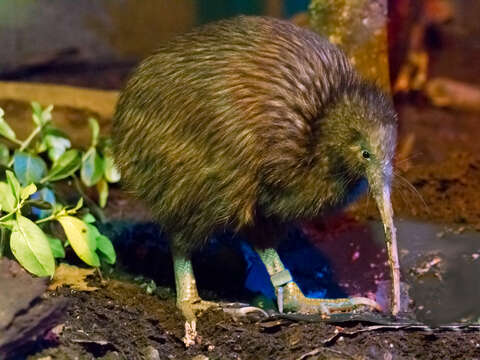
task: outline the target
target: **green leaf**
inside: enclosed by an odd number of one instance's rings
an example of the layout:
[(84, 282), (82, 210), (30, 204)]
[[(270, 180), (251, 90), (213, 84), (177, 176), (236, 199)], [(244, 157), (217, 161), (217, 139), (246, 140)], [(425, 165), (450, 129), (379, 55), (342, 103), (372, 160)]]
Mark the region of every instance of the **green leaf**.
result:
[(3, 182), (0, 182), (0, 205), (2, 210), (8, 212), (8, 213), (13, 212), (17, 204), (17, 202), (13, 193), (10, 187), (7, 183)]
[(12, 171), (8, 170), (6, 171), (7, 181), (11, 191), (16, 200), (17, 205), (20, 200), (20, 196), (21, 188), (20, 184)]
[(39, 209), (47, 210), (51, 210), (53, 206), (52, 205), (50, 202), (43, 200), (39, 200), (30, 200), (26, 201), (26, 204)]
[(5, 145), (6, 144), (0, 143), (0, 144), (0, 165), (5, 165), (6, 167), (9, 162), (10, 158), (9, 148)]
[(96, 249), (97, 247), (97, 240), (96, 242), (97, 237), (101, 236), (101, 235), (98, 229), (95, 225), (89, 224), (87, 224), (87, 226), (90, 232), (91, 236), (91, 241), (92, 239), (95, 243), (94, 245)]
[(47, 172), (47, 167), (45, 162), (42, 158), (23, 152), (19, 152), (17, 151), (14, 156), (14, 161), (13, 165), (15, 173), (22, 186), (26, 186), (27, 184), (40, 182)]
[(54, 257), (47, 238), (45, 234), (34, 222), (23, 216), (19, 215), (12, 229), (10, 240), (10, 245), (12, 252), (15, 257), (24, 268), (30, 272), (38, 276), (53, 276), (55, 269), (55, 264)]
[(79, 210), (83, 205), (84, 200), (81, 196), (77, 202), (77, 203), (74, 208), (68, 211), (72, 211), (75, 212)]
[(100, 254), (102, 258), (104, 258), (106, 262), (110, 264), (114, 264), (116, 261), (116, 254), (112, 243), (110, 239), (104, 235), (100, 235), (96, 240), (97, 240), (97, 249)]
[(52, 118), (51, 112), (53, 109), (53, 105), (49, 105), (44, 110), (41, 105), (37, 102), (31, 102), (32, 112), (32, 118), (34, 122), (37, 126), (43, 126), (49, 122)]
[(45, 152), (48, 148), (46, 144), (45, 139), (42, 138), (41, 140), (36, 142), (34, 148), (33, 147), (34, 153), (39, 154)]
[(8, 217), (8, 218), (4, 220), (0, 223), (2, 227), (3, 226), (6, 227), (10, 229), (16, 224), (16, 220), (14, 218), (14, 214), (13, 214)]
[(82, 218), (83, 221), (89, 224), (96, 222), (96, 220), (94, 216), (90, 213), (86, 213), (88, 214), (85, 214)]
[(96, 242), (95, 235), (85, 222), (75, 217), (71, 216), (63, 216), (57, 219), (62, 226), (69, 242), (76, 254), (86, 263), (91, 266), (98, 267), (100, 264), (99, 258), (95, 251), (96, 249)]
[(89, 230), (91, 235), (91, 239), (95, 239), (96, 249), (100, 256), (105, 259), (106, 262), (110, 264), (114, 264), (116, 260), (116, 254), (113, 245), (108, 237), (102, 235), (94, 225), (88, 224), (87, 226)]
[(54, 257), (57, 258), (65, 258), (65, 250), (62, 241), (59, 239), (51, 236), (47, 234), (47, 238)]
[(48, 149), (48, 155), (50, 159), (54, 162), (68, 149), (71, 147), (71, 143), (67, 135), (58, 129), (51, 126), (46, 126), (42, 132), (42, 141), (45, 145), (44, 151)]
[(16, 139), (16, 137), (15, 133), (8, 124), (8, 123), (5, 122), (4, 117), (4, 113), (3, 109), (0, 108), (0, 134), (8, 139), (13, 140), (11, 139)]
[(80, 171), (81, 178), (84, 184), (89, 187), (94, 185), (102, 178), (104, 171), (104, 162), (98, 153), (95, 148), (91, 147), (87, 152), (83, 158), (81, 172)]
[(101, 208), (105, 207), (107, 202), (109, 191), (109, 187), (107, 181), (103, 177), (97, 184), (97, 189), (99, 196), (99, 204)]
[(25, 200), (27, 199), (38, 190), (35, 184), (32, 183), (30, 184), (21, 190), (21, 195), (20, 193), (21, 200)]
[(37, 102), (31, 102), (32, 112), (32, 118), (35, 124), (39, 126), (41, 126), (42, 122), (42, 118), (41, 120), (42, 114), (42, 109), (41, 105)]
[(45, 139), (48, 149), (48, 155), (50, 159), (54, 162), (68, 149), (71, 147), (71, 143), (69, 139), (64, 137), (49, 135), (47, 135)]
[(96, 119), (91, 117), (88, 120), (91, 128), (92, 134), (92, 147), (96, 147), (96, 146), (98, 142), (99, 132), (100, 130), (99, 125)]
[(81, 164), (81, 159), (79, 151), (74, 149), (71, 149), (62, 154), (53, 165), (48, 174), (42, 181), (57, 181), (69, 177), (77, 171)]
[(117, 167), (115, 166), (113, 157), (109, 154), (105, 154), (105, 177), (107, 181), (111, 183), (115, 183), (119, 181), (121, 176), (119, 171)]
[(52, 214), (56, 204), (56, 199), (55, 195), (51, 189), (47, 187), (45, 187), (33, 194), (27, 203), (32, 206), (32, 213), (40, 219), (47, 217)]

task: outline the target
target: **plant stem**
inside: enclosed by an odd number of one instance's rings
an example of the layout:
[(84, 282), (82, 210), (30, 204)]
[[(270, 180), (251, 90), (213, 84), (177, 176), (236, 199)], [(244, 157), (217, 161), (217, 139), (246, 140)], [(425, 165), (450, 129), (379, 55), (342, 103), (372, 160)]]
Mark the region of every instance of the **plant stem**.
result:
[[(25, 140), (19, 144), (20, 146), (19, 151), (22, 151), (26, 149), (30, 144), (35, 137), (42, 130), (42, 126), (37, 126), (30, 134), (26, 140)], [(8, 168), (12, 166), (14, 162), (14, 158), (12, 156), (12, 158), (8, 164)]]
[(35, 137), (42, 129), (42, 126), (37, 126), (34, 130), (29, 136), (22, 144), (19, 150), (22, 151), (26, 149), (30, 144), (31, 142)]
[(21, 146), (23, 143), (23, 142), (15, 138), (6, 138), (10, 141), (16, 144), (17, 145)]
[(6, 244), (6, 229), (2, 227), (1, 229), (0, 227), (0, 258), (2, 258), (5, 250)]
[(53, 214), (45, 218), (37, 220), (38, 221), (35, 221), (36, 224), (40, 224), (48, 221), (56, 219), (58, 214)]
[(97, 206), (95, 202), (86, 195), (82, 188), (82, 186), (80, 182), (77, 177), (73, 175), (74, 182), (77, 190), (80, 194), (85, 200), (88, 204), (94, 214), (102, 224), (106, 222), (106, 220), (102, 210)]
[(6, 219), (12, 215), (16, 213), (19, 208), (18, 205), (13, 211), (1, 217), (0, 218), (0, 222)]

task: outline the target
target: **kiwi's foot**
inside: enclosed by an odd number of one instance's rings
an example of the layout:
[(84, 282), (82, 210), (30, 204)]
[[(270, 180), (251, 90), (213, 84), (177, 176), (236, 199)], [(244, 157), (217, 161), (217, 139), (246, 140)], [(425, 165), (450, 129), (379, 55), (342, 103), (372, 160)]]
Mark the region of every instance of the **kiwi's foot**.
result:
[(305, 297), (296, 283), (292, 281), (284, 286), (277, 288), (276, 292), (280, 312), (298, 312), (308, 314), (320, 314), (327, 316), (331, 313), (340, 312), (349, 312), (364, 307), (381, 311), (380, 305), (374, 301), (370, 299), (362, 297), (345, 298), (339, 299), (314, 299)]
[(183, 315), (186, 320), (185, 325), (185, 335), (183, 339), (182, 339), (186, 347), (199, 343), (201, 339), (197, 333), (196, 328), (197, 316), (209, 309), (216, 308), (220, 308), (219, 304), (210, 301), (206, 301), (199, 298), (196, 298), (188, 301), (184, 301), (177, 303), (177, 307), (179, 308)]
[(183, 301), (177, 304), (177, 306), (180, 310), (187, 321), (196, 320), (196, 317), (204, 312), (209, 309), (214, 308), (220, 308), (220, 306), (217, 302), (206, 301), (198, 298), (187, 301)]
[(235, 318), (246, 317), (265, 317), (265, 318), (269, 316), (267, 312), (259, 307), (251, 306), (249, 304), (241, 303), (219, 303), (224, 312), (230, 315)]

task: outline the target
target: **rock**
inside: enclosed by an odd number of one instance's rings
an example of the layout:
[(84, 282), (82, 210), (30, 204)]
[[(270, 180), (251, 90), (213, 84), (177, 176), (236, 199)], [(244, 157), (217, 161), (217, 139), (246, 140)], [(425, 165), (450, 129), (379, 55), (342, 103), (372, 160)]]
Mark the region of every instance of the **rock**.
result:
[(152, 346), (146, 346), (143, 351), (144, 359), (149, 360), (160, 360), (160, 355), (158, 350)]
[(2, 257), (0, 261), (0, 305), (0, 359), (9, 357), (20, 356), (20, 351), (24, 353), (39, 339), (43, 339), (47, 332), (61, 322), (68, 300), (59, 297), (46, 299), (42, 298), (47, 286), (47, 279), (35, 278), (22, 269), (16, 262)]

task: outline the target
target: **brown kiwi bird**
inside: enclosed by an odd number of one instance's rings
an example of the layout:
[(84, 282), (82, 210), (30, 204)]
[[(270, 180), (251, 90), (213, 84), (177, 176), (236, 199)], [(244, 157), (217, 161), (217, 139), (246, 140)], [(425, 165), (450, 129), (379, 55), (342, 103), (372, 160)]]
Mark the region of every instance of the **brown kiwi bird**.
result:
[(210, 234), (230, 228), (246, 235), (264, 263), (285, 311), (324, 312), (349, 309), (361, 305), (376, 306), (373, 301), (363, 298), (323, 300), (306, 298), (283, 265), (274, 247), (287, 223), (313, 218), (345, 204), (362, 181), (366, 181), (378, 206), (384, 226), (393, 282), (392, 313), (399, 312), (399, 269), (390, 193), (393, 170), (392, 163), (396, 142), (396, 115), (390, 98), (375, 86), (361, 79), (352, 67), (344, 53), (319, 35), (285, 21), (262, 17), (242, 16), (205, 25), (174, 38), (141, 63), (131, 76), (119, 99), (113, 123), (114, 153), (125, 185), (149, 205), (156, 219), (169, 236), (174, 265), (178, 306), (187, 320), (187, 334), (195, 334), (195, 314), (213, 304), (199, 298), (190, 259), (192, 251), (205, 245)]

